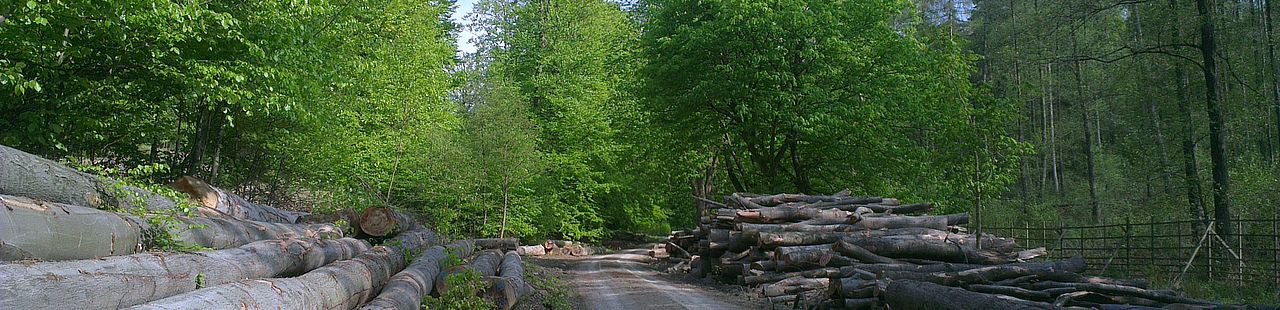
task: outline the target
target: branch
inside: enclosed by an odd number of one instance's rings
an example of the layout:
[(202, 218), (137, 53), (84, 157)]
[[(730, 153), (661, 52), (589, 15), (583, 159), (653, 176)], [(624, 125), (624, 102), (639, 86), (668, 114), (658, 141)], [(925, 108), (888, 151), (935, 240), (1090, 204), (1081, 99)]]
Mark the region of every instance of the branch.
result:
[[(1075, 62), (1084, 61), (1094, 61), (1104, 63), (1111, 63), (1126, 59), (1140, 55), (1147, 54), (1164, 55), (1184, 60), (1195, 65), (1203, 70), (1203, 65), (1199, 62), (1192, 58), (1171, 52), (1167, 48), (1181, 47), (1182, 48), (1199, 48), (1198, 45), (1190, 44), (1165, 44), (1136, 50), (1129, 46), (1121, 46), (1111, 51), (1097, 56), (1087, 55), (1080, 55), (1039, 59), (1042, 64)], [(1129, 53), (1120, 54), (1126, 51)]]

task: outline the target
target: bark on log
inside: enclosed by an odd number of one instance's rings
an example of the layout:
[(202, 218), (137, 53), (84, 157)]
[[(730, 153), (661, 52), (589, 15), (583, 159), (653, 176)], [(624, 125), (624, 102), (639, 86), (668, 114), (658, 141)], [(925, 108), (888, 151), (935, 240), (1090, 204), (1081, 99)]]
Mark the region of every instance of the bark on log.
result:
[(967, 290), (983, 293), (1005, 295), (1025, 300), (1040, 301), (1049, 301), (1053, 300), (1053, 296), (1047, 292), (1030, 290), (1018, 287), (993, 285), (972, 284), (965, 287)]
[(902, 262), (893, 259), (878, 255), (861, 247), (845, 241), (840, 241), (833, 244), (833, 250), (841, 255), (858, 260), (864, 263), (885, 264), (902, 264)]
[(882, 256), (896, 258), (916, 258), (947, 262), (988, 264), (988, 265), (1009, 263), (1019, 259), (1019, 255), (987, 250), (974, 249), (973, 244), (965, 244), (944, 239), (928, 238), (918, 238), (907, 236), (885, 236), (870, 238), (843, 238), (842, 240), (861, 247), (867, 250)]
[[(942, 263), (944, 264), (924, 265), (898, 264), (856, 264), (842, 268), (844, 274), (851, 274), (854, 269), (877, 273), (900, 271), (918, 273), (947, 272), (956, 272), (975, 269), (991, 267), (987, 265)], [(1078, 256), (1066, 260), (1049, 262), (1029, 262), (1005, 264), (1004, 267), (1012, 267), (1025, 268), (1035, 270), (1053, 270), (1071, 273), (1083, 272), (1086, 266), (1084, 260)]]
[(742, 232), (728, 230), (726, 229), (711, 229), (707, 238), (710, 242), (707, 246), (710, 250), (725, 251), (730, 251), (739, 252), (744, 250), (751, 246), (751, 244)]
[(842, 309), (857, 310), (862, 310), (881, 309), (882, 307), (881, 302), (879, 298), (847, 298), (839, 300), (839, 305)]
[(684, 258), (690, 258), (691, 254), (686, 250), (682, 247), (673, 242), (669, 241), (664, 241), (665, 249), (670, 253), (675, 255), (675, 257)]
[(849, 211), (834, 209), (800, 208), (788, 207), (768, 207), (757, 209), (736, 211), (734, 220), (739, 222), (756, 223), (776, 223), (800, 221), (804, 220), (819, 219), (831, 220), (839, 222), (847, 222), (854, 215)]
[(387, 242), (388, 246), (377, 246), (352, 259), (334, 262), (296, 277), (251, 279), (209, 287), (151, 302), (130, 309), (231, 309), (250, 308), (273, 309), (351, 309), (365, 302), (385, 284), (387, 279), (407, 265), (405, 253), (420, 251), (438, 243), (436, 235), (427, 229), (401, 233)]
[(970, 216), (966, 213), (953, 214), (936, 216), (905, 216), (883, 217), (863, 217), (852, 225), (865, 229), (889, 229), (915, 227), (928, 228), (939, 230), (946, 230), (948, 226), (967, 224)]
[(806, 207), (817, 208), (833, 208), (848, 211), (855, 211), (860, 208), (865, 208), (875, 213), (882, 214), (914, 214), (927, 213), (933, 209), (933, 204), (929, 203), (917, 203), (919, 204), (899, 205), (865, 204), (824, 205), (820, 204), (809, 205)]
[(477, 239), (473, 239), (474, 245), (482, 249), (491, 250), (501, 250), (506, 251), (511, 250), (515, 250), (519, 245), (518, 239), (514, 238), (481, 238)]
[(544, 246), (540, 245), (534, 245), (530, 246), (521, 246), (517, 247), (516, 251), (519, 255), (538, 256), (546, 255), (546, 250)]
[(821, 278), (836, 277), (840, 275), (840, 268), (822, 268), (820, 269), (814, 269), (803, 271), (783, 273), (766, 273), (759, 275), (747, 276), (743, 277), (743, 283), (746, 285), (751, 285), (774, 282), (789, 278), (797, 277), (816, 278)]
[(253, 278), (287, 277), (304, 273), (335, 261), (349, 259), (369, 249), (369, 245), (362, 240), (344, 238), (332, 240), (297, 239), (259, 241), (231, 249), (193, 253), (148, 253), (109, 257), (97, 260), (84, 260), (56, 262), (0, 264), (0, 294), (0, 309), (37, 309), (54, 305), (68, 309), (115, 309), (139, 304), (195, 290), (197, 285), (212, 286)]
[(363, 310), (388, 309), (411, 310), (420, 309), (423, 297), (430, 294), (435, 284), (435, 280), (440, 271), (445, 260), (451, 253), (457, 254), (461, 253), (468, 254), (473, 247), (470, 240), (459, 240), (445, 247), (439, 246), (434, 246), (420, 253), (412, 263), (403, 270), (391, 277), (378, 296), (359, 308)]
[(981, 310), (1022, 309), (1054, 309), (1052, 304), (1027, 301), (1016, 301), (999, 297), (995, 295), (972, 292), (958, 288), (944, 286), (932, 283), (908, 280), (894, 280), (889, 284), (884, 293), (884, 300), (889, 307), (896, 310), (904, 310), (921, 309), (925, 310), (968, 309)]
[(171, 209), (177, 205), (174, 201), (141, 188), (118, 185), (115, 181), (84, 173), (38, 156), (5, 146), (0, 145), (0, 194), (27, 197), (39, 200), (102, 209), (117, 207), (127, 209), (142, 207), (154, 211)]
[(878, 197), (853, 197), (838, 195), (825, 196), (821, 195), (784, 194), (771, 195), (754, 197), (748, 199), (753, 203), (767, 207), (775, 206), (786, 203), (797, 202), (806, 203), (829, 202), (862, 203), (877, 203), (884, 200)]
[(418, 229), (423, 227), (407, 215), (387, 207), (371, 207), (365, 209), (361, 214), (359, 218), (358, 225), (360, 235), (365, 235), (375, 237), (383, 237), (390, 236), (402, 231), (409, 231)]
[(866, 280), (856, 277), (837, 277), (831, 279), (830, 293), (830, 297), (835, 298), (862, 298), (873, 297), (874, 293), (877, 288), (877, 282), (874, 280)]
[(449, 289), (447, 279), (451, 276), (468, 270), (475, 271), (480, 277), (490, 277), (496, 275), (503, 258), (501, 252), (493, 250), (485, 250), (478, 254), (468, 265), (448, 267), (438, 274), (435, 280), (436, 283), (434, 291), (436, 295), (442, 294)]
[[(136, 253), (155, 240), (147, 239), (167, 228), (153, 226), (145, 219), (133, 216), (77, 206), (39, 201), (21, 197), (0, 195), (0, 260), (38, 259), (45, 260), (70, 260)], [(292, 238), (323, 238), (342, 237), (342, 232), (331, 224), (290, 224), (244, 221), (225, 218), (199, 217), (175, 217), (176, 224), (167, 231), (179, 241), (216, 249), (224, 249), (244, 245), (255, 241)]]
[[(754, 234), (744, 233), (745, 238), (757, 240), (757, 244), (764, 247), (809, 245), (833, 243), (843, 238), (870, 238), (890, 236), (900, 238), (933, 239), (973, 247), (976, 243), (977, 237), (973, 235), (950, 233), (946, 231), (924, 228), (898, 228), (900, 229), (864, 230), (840, 232), (761, 232)], [(1017, 247), (1013, 239), (996, 237), (989, 234), (982, 234), (984, 249), (1007, 252), (1012, 251)]]
[(259, 308), (306, 308), (313, 309), (352, 308), (370, 298), (372, 293), (377, 292), (390, 276), (408, 265), (403, 254), (421, 250), (438, 242), (434, 233), (425, 229), (403, 233), (388, 241), (389, 246), (377, 246), (352, 259), (335, 262), (297, 277), (252, 279), (210, 287), (156, 301), (134, 308), (153, 309), (194, 309), (244, 307)]
[(493, 299), (498, 306), (504, 310), (508, 310), (512, 309), (522, 296), (532, 291), (532, 287), (525, 282), (524, 277), (524, 270), (520, 256), (513, 252), (507, 252), (503, 257), (498, 276), (486, 278), (490, 283), (490, 287), (486, 291), (486, 295)]
[(762, 294), (767, 297), (775, 297), (785, 295), (792, 295), (807, 291), (827, 289), (831, 279), (825, 278), (792, 277), (762, 287)]
[(1006, 264), (953, 272), (946, 272), (924, 273), (904, 271), (886, 271), (879, 273), (883, 276), (893, 279), (908, 279), (918, 281), (924, 281), (949, 286), (958, 286), (968, 284), (985, 284), (1000, 280), (1020, 277), (1028, 275), (1036, 275), (1041, 278), (1051, 277), (1056, 273), (1067, 273), (1074, 274), (1074, 271), (1080, 271), (1084, 269), (1084, 262), (1082, 258), (1077, 257), (1053, 264), (1040, 265), (1018, 264)]
[(269, 206), (251, 202), (239, 196), (213, 186), (191, 176), (184, 176), (175, 181), (171, 186), (189, 195), (202, 206), (219, 212), (233, 218), (265, 222), (296, 223), (300, 217), (307, 215), (309, 213), (282, 210)]

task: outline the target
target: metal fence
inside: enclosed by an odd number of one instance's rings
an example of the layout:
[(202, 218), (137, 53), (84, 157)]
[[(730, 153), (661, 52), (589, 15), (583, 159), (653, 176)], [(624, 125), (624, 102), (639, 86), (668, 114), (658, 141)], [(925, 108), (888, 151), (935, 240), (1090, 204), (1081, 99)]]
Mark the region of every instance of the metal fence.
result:
[(1280, 286), (1280, 218), (1268, 220), (1237, 220), (1232, 223), (1235, 232), (1231, 235), (1219, 234), (1209, 226), (1194, 220), (1136, 223), (1127, 221), (1117, 224), (1065, 226), (1050, 222), (1003, 224), (982, 227), (983, 232), (1016, 239), (1019, 248), (1027, 249), (1041, 247), (1048, 249), (1051, 258), (1083, 257), (1088, 264), (1088, 273), (1122, 277), (1155, 277), (1175, 284), (1189, 278), (1211, 279), (1239, 285), (1263, 285), (1275, 289)]

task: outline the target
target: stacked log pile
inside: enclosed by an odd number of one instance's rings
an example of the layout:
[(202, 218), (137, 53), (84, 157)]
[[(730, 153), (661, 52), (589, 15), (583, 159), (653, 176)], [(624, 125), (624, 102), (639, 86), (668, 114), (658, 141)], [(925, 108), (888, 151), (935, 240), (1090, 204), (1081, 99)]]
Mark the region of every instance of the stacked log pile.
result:
[(529, 256), (541, 256), (545, 255), (554, 256), (587, 256), (600, 254), (604, 252), (603, 248), (588, 245), (581, 242), (562, 240), (548, 240), (541, 244), (521, 246), (516, 246), (514, 249), (518, 255)]
[(896, 198), (856, 197), (843, 193), (827, 196), (790, 194), (760, 195), (738, 193), (725, 197), (724, 203), (702, 200), (718, 208), (708, 211), (697, 229), (674, 232), (650, 252), (656, 258), (668, 257), (700, 276), (715, 276), (723, 280), (753, 287), (753, 291), (777, 306), (853, 309), (1012, 309), (1077, 307), (1108, 308), (1119, 305), (1132, 309), (1144, 307), (1216, 307), (1222, 304), (1182, 297), (1171, 291), (1149, 289), (1144, 282), (1084, 276), (1085, 264), (1081, 258), (1050, 262), (1028, 262), (1047, 253), (1044, 248), (1017, 251), (1015, 240), (986, 234), (975, 235), (958, 226), (969, 222), (968, 214), (924, 215), (933, 209), (931, 204), (901, 204)]
[[(478, 248), (515, 250), (515, 238), (460, 240), (441, 247), (440, 237), (405, 214), (386, 207), (369, 207), (362, 213), (344, 215), (356, 230), (346, 234), (332, 223), (317, 223), (306, 213), (282, 210), (250, 201), (191, 177), (183, 177), (172, 186), (189, 195), (196, 208), (189, 216), (173, 211), (184, 204), (140, 187), (123, 186), (111, 179), (89, 175), (16, 149), (0, 146), (0, 309), (217, 309), (240, 308), (304, 309), (419, 309), (423, 298), (433, 291), (449, 257), (470, 258)], [(499, 252), (485, 251), (472, 262), (493, 265), (491, 285), (502, 293), (493, 296), (508, 309), (527, 291), (517, 254), (511, 263)], [(196, 252), (167, 252), (160, 246), (175, 245), (207, 248)]]

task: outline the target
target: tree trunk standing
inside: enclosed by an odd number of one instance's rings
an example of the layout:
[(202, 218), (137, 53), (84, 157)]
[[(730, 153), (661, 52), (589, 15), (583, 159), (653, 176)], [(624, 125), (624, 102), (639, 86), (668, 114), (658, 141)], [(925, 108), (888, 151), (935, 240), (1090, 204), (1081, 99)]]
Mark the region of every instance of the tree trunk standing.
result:
[(1187, 87), (1187, 73), (1179, 64), (1174, 72), (1177, 79), (1178, 110), (1184, 117), (1183, 126), (1184, 133), (1182, 137), (1181, 148), (1184, 160), (1184, 176), (1190, 213), (1197, 221), (1197, 231), (1202, 230), (1207, 218), (1199, 174), (1199, 169), (1195, 138), (1196, 128), (1194, 124), (1194, 118), (1189, 106), (1189, 95)]
[(508, 211), (509, 199), (509, 184), (504, 184), (502, 188), (503, 196), (502, 221), (500, 231), (500, 238), (505, 238), (505, 230), (507, 226)]
[(1053, 98), (1053, 77), (1052, 64), (1049, 64), (1047, 68), (1049, 79), (1048, 99), (1049, 125), (1049, 138), (1052, 156), (1052, 174), (1054, 186), (1054, 192), (1060, 199), (1063, 195), (1059, 168), (1058, 147), (1056, 143), (1055, 106), (1055, 102)]
[[(1159, 171), (1162, 183), (1162, 194), (1169, 194), (1172, 190), (1172, 178), (1169, 170), (1170, 162), (1166, 146), (1166, 138), (1163, 131), (1162, 119), (1158, 109), (1158, 105), (1151, 100), (1144, 100), (1148, 106), (1148, 109), (1151, 114), (1151, 120), (1153, 128), (1155, 132), (1155, 145), (1159, 159)], [(1140, 48), (1144, 46), (1145, 35), (1142, 28), (1142, 22), (1139, 13), (1139, 7), (1134, 4), (1130, 4), (1129, 9), (1133, 18), (1133, 27), (1135, 30), (1135, 43)], [(1151, 72), (1147, 62), (1139, 62), (1139, 68), (1143, 73)], [(1144, 75), (1143, 82), (1152, 82), (1146, 79), (1147, 75)]]
[(1276, 141), (1273, 141), (1273, 150), (1272, 155), (1274, 159), (1280, 152), (1280, 63), (1277, 62), (1276, 53), (1276, 43), (1273, 37), (1274, 33), (1274, 25), (1272, 20), (1273, 8), (1273, 0), (1266, 0), (1264, 12), (1265, 35), (1268, 48), (1267, 54), (1268, 62), (1272, 65), (1273, 73), (1272, 91), (1273, 95), (1273, 112), (1275, 116), (1276, 134)]
[(1216, 231), (1229, 237), (1233, 234), (1233, 229), (1231, 216), (1230, 187), (1226, 149), (1225, 121), (1221, 104), (1221, 95), (1219, 85), (1218, 69), (1215, 56), (1217, 51), (1215, 32), (1214, 6), (1207, 0), (1196, 0), (1197, 10), (1200, 17), (1200, 51), (1204, 63), (1203, 72), (1205, 80), (1206, 94), (1206, 106), (1210, 120), (1210, 149), (1212, 166), (1214, 209), (1214, 218), (1217, 225)]
[[(1076, 87), (1077, 99), (1080, 103), (1081, 114), (1084, 133), (1084, 150), (1086, 159), (1087, 175), (1089, 186), (1089, 200), (1091, 211), (1091, 222), (1096, 224), (1101, 222), (1102, 212), (1097, 197), (1097, 180), (1095, 160), (1095, 156), (1093, 148), (1093, 141), (1091, 129), (1089, 107), (1089, 99), (1085, 97), (1085, 85), (1083, 79), (1083, 70), (1079, 61), (1074, 63), (1074, 74), (1077, 83)], [(1075, 45), (1073, 38), (1073, 46)]]

